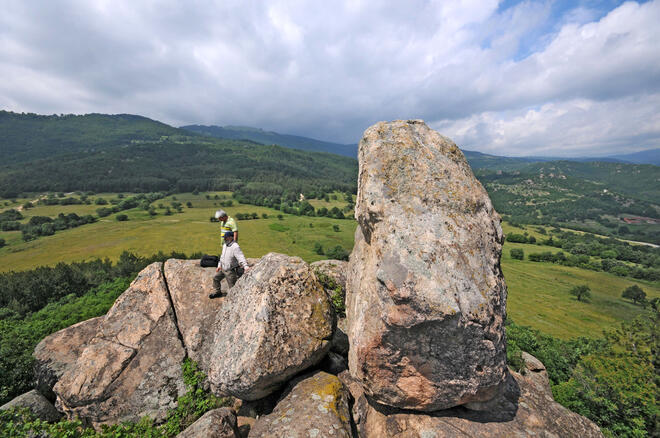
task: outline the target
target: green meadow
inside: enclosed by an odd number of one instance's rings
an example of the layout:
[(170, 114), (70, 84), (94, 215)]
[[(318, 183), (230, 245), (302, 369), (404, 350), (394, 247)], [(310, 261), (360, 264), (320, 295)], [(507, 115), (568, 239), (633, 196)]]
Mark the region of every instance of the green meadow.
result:
[[(28, 242), (22, 241), (20, 232), (0, 232), (7, 245), (0, 249), (0, 272), (24, 270), (43, 265), (103, 258), (116, 260), (124, 250), (145, 256), (160, 252), (180, 251), (189, 254), (196, 252), (217, 254), (221, 247), (217, 224), (210, 221), (216, 209), (222, 208), (235, 218), (238, 213), (257, 213), (258, 219), (238, 221), (240, 245), (247, 257), (259, 257), (271, 251), (300, 256), (309, 263), (326, 257), (313, 251), (317, 241), (327, 250), (339, 245), (348, 251), (352, 248), (356, 222), (351, 219), (336, 219), (289, 215), (270, 208), (238, 204), (234, 199), (232, 206), (222, 207), (215, 196), (228, 197), (228, 192), (214, 192), (195, 195), (189, 193), (169, 196), (153, 203), (158, 214), (152, 217), (143, 209), (133, 209), (118, 213), (128, 215), (128, 221), (118, 222), (115, 214), (102, 218), (98, 222), (63, 231)], [(502, 267), (508, 287), (508, 317), (518, 323), (564, 339), (579, 336), (596, 337), (622, 320), (629, 320), (642, 313), (643, 309), (621, 298), (622, 290), (634, 284), (640, 285), (650, 298), (660, 296), (660, 285), (605, 273), (547, 263), (530, 262), (526, 259), (529, 253), (559, 250), (548, 246), (506, 242), (502, 257)], [(54, 216), (60, 213), (94, 214), (99, 205), (38, 206), (22, 212), (26, 218), (37, 215)], [(593, 295), (588, 302), (580, 302), (568, 293), (573, 286), (588, 284)], [(531, 226), (520, 229), (503, 224), (505, 233), (528, 233), (540, 239), (547, 237)], [(315, 207), (344, 207), (343, 195), (338, 194), (339, 201), (311, 200)], [(166, 208), (173, 200), (184, 205), (182, 213), (164, 214)], [(522, 248), (526, 254), (523, 261), (510, 259), (511, 248)], [(17, 200), (11, 206), (0, 200), (0, 210), (22, 205), (26, 200)], [(116, 198), (116, 194), (100, 194), (89, 198), (103, 197), (108, 200)], [(190, 201), (192, 208), (185, 206)]]

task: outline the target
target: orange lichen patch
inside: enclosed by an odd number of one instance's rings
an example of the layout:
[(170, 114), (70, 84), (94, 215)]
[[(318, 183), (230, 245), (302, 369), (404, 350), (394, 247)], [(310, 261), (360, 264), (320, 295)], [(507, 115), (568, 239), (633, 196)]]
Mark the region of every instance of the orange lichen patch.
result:
[(341, 393), (343, 389), (343, 385), (336, 376), (325, 373), (320, 373), (313, 378), (307, 381), (303, 392), (309, 393), (311, 398), (315, 401), (320, 403), (319, 409), (334, 413), (343, 422), (349, 421), (339, 408), (339, 404), (342, 398)]

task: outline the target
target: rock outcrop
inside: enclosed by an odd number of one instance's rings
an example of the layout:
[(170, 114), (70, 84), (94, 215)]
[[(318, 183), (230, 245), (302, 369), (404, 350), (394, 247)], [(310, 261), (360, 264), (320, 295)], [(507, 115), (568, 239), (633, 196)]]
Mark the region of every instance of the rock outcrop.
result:
[(317, 372), (312, 375), (300, 378), (293, 382), (288, 394), (279, 402), (271, 414), (259, 418), (251, 429), (249, 437), (262, 438), (301, 437), (326, 437), (349, 438), (353, 436), (351, 430), (348, 390), (336, 376), (322, 372)]
[(59, 412), (58, 412), (51, 402), (45, 398), (46, 397), (36, 390), (32, 390), (15, 398), (0, 407), (0, 410), (6, 410), (14, 408), (26, 408), (30, 410), (33, 415), (37, 418), (47, 422), (54, 422), (59, 420), (63, 415)]
[(73, 366), (69, 367), (54, 387), (54, 392), (58, 395), (57, 406), (70, 418), (80, 417), (92, 424), (137, 420), (145, 414), (157, 419), (162, 418), (168, 409), (175, 407), (177, 398), (185, 392), (182, 376), (181, 365), (185, 354), (160, 263), (154, 263), (145, 268), (118, 299), (100, 323), (96, 334), (83, 351)]
[(237, 423), (236, 413), (231, 408), (219, 408), (207, 412), (194, 423), (176, 437), (177, 438), (241, 438)]
[(164, 272), (177, 319), (179, 329), (182, 335), (184, 344), (189, 357), (199, 363), (202, 369), (206, 370), (210, 367), (204, 360), (203, 352), (210, 349), (214, 340), (213, 325), (225, 299), (209, 299), (208, 295), (214, 293), (213, 280), (215, 273), (215, 268), (202, 268), (198, 260), (184, 260), (170, 259), (165, 262)]
[(289, 378), (320, 361), (329, 350), (334, 321), (333, 311), (324, 291), (307, 263), (298, 258), (273, 253), (269, 253), (238, 281), (227, 296), (217, 319), (215, 342), (205, 361), (210, 364), (209, 379), (213, 387), (221, 393), (228, 393), (243, 400), (255, 400), (268, 395), (283, 385)]
[(52, 389), (55, 384), (60, 378), (76, 361), (89, 342), (96, 334), (103, 317), (97, 317), (76, 324), (52, 334), (42, 340), (36, 347), (33, 354), (35, 361), (35, 371), (36, 389), (51, 401), (55, 402), (55, 395)]
[(448, 139), (431, 130), (422, 121), (396, 121), (389, 123), (379, 123), (367, 129), (359, 146), (358, 194), (355, 214), (358, 224), (347, 279), (347, 315), (350, 341), (349, 368), (353, 376), (364, 385), (365, 393), (382, 404), (401, 408), (430, 411), (491, 399), (505, 379), (506, 365), (504, 331), (506, 288), (499, 263), (503, 238), (500, 221), (485, 190), (473, 175), (461, 151)]
[(412, 411), (404, 411), (380, 405), (371, 401), (365, 396), (359, 383), (352, 381), (347, 372), (339, 376), (346, 382), (355, 398), (353, 409), (353, 417), (361, 438), (450, 438), (495, 437), (499, 438), (520, 437), (564, 437), (603, 438), (602, 434), (597, 426), (587, 419), (565, 408), (554, 401), (548, 384), (540, 384), (535, 375), (525, 376), (512, 372), (501, 386), (498, 396), (491, 402), (490, 411), (472, 411), (461, 406), (426, 414)]

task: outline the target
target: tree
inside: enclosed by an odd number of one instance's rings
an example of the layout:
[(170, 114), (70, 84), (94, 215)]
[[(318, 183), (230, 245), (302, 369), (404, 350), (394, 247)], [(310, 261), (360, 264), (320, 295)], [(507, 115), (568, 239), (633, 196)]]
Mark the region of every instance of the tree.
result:
[(591, 293), (590, 289), (588, 285), (581, 285), (579, 286), (575, 286), (568, 292), (572, 295), (576, 296), (579, 302), (584, 300), (582, 299), (586, 300), (591, 297)]
[(510, 250), (510, 255), (512, 259), (521, 260), (525, 259), (524, 258), (524, 253), (523, 249), (515, 248), (514, 248)]
[(638, 285), (634, 285), (625, 289), (622, 294), (622, 297), (632, 300), (636, 304), (643, 303), (646, 298), (646, 293)]
[(314, 252), (319, 255), (323, 255), (324, 254), (324, 250), (323, 247), (320, 242), (316, 241), (314, 245)]
[(349, 254), (342, 246), (338, 245), (333, 248), (329, 250), (326, 251), (326, 256), (330, 259), (341, 260), (345, 260), (346, 262), (349, 258)]
[(119, 221), (126, 221), (128, 220), (128, 216), (125, 214), (120, 214), (116, 216), (116, 220)]

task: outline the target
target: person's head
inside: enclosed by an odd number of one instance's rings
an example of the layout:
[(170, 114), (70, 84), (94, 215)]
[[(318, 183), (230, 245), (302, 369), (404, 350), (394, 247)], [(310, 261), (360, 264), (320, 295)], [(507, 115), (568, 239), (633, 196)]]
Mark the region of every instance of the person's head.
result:
[(224, 235), (224, 239), (227, 243), (233, 240), (234, 239), (234, 235), (233, 231), (226, 231)]
[(225, 222), (228, 217), (227, 213), (223, 210), (217, 210), (215, 214), (215, 218), (219, 220)]

